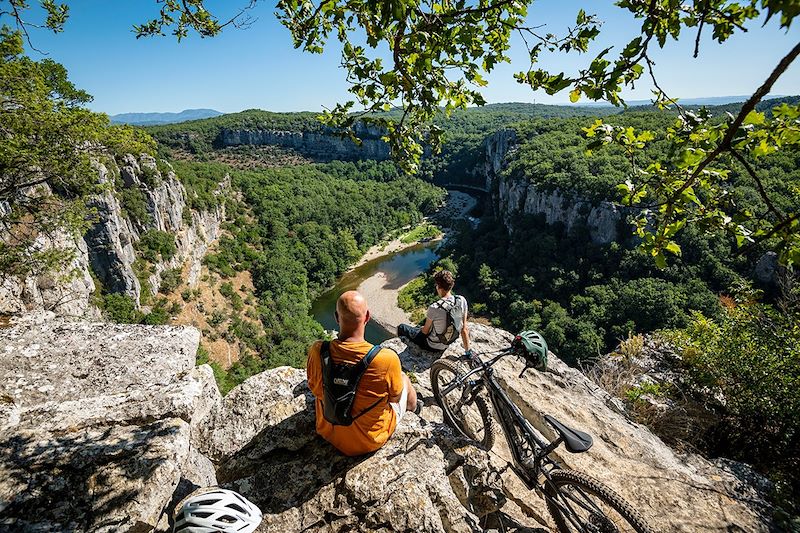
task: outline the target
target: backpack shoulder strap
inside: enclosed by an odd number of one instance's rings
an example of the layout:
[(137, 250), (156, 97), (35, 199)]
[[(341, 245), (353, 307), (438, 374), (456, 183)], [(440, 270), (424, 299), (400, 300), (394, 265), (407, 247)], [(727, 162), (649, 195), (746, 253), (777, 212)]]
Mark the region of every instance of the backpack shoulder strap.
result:
[(357, 364), (353, 366), (353, 374), (358, 376), (356, 377), (360, 382), (360, 378), (369, 366), (381, 349), (381, 345), (374, 345), (361, 360)]
[(325, 371), (330, 365), (332, 361), (330, 351), (330, 341), (324, 340), (326, 341), (322, 341), (319, 352), (321, 362), (321, 366), (323, 371), (323, 380), (325, 376)]
[[(364, 357), (353, 367), (352, 374), (355, 378), (353, 386), (355, 390), (360, 382), (361, 378), (371, 363), (383, 347), (380, 345), (374, 345)], [(357, 415), (353, 417), (353, 421), (371, 410), (384, 400), (385, 398), (388, 399), (388, 394), (384, 397), (380, 397), (372, 404), (363, 410)]]

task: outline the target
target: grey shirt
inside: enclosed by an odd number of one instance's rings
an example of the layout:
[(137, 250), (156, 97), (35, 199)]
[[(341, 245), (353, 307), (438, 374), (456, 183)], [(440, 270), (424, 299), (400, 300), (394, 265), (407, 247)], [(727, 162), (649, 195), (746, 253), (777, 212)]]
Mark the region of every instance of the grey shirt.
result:
[(432, 349), (439, 350), (445, 350), (447, 345), (436, 342), (433, 340), (437, 335), (445, 330), (447, 326), (447, 310), (443, 308), (441, 302), (447, 301), (452, 302), (455, 297), (462, 309), (463, 315), (466, 319), (468, 309), (466, 300), (463, 296), (451, 294), (448, 298), (441, 299), (430, 306), (427, 311), (426, 317), (432, 321), (431, 329), (428, 335), (428, 344)]

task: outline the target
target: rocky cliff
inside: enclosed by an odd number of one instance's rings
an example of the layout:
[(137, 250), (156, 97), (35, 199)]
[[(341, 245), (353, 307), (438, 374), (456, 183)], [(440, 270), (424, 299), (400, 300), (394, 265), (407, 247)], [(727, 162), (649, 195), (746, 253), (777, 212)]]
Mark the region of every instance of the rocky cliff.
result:
[[(542, 499), (526, 490), (507, 466), (508, 452), (500, 442), (488, 454), (456, 438), (442, 421), (441, 410), (432, 403), (428, 377), (430, 355), (406, 348), (397, 338), (384, 343), (399, 353), (405, 370), (412, 374), (425, 405), (420, 416), (409, 413), (387, 445), (373, 455), (346, 459), (314, 434), (313, 402), (301, 370), (284, 367), (257, 374), (221, 399), (208, 367), (192, 365), (199, 334), (191, 328), (130, 326), (62, 322), (47, 315), (25, 318), (0, 334), (0, 531), (168, 531), (172, 513), (182, 498), (199, 487), (217, 484), (239, 491), (260, 506), (266, 515), (258, 531), (483, 531), (489, 529), (546, 531), (551, 525)], [(576, 455), (557, 450), (560, 461), (605, 481), (634, 504), (659, 531), (767, 531), (764, 515), (769, 511), (755, 490), (739, 480), (732, 470), (691, 455), (678, 455), (645, 429), (625, 418), (613, 398), (553, 356), (547, 372), (530, 372), (519, 379), (520, 362), (508, 360), (498, 364), (498, 375), (534, 426), (550, 438), (552, 432), (542, 419), (544, 412), (594, 435), (596, 445), (587, 453)], [(476, 350), (483, 352), (507, 345), (510, 334), (476, 323), (471, 329)]]
[(513, 156), (518, 139), (513, 129), (503, 129), (488, 137), (484, 142), (485, 160), (479, 167), (479, 171), (485, 176), (485, 190), (491, 194), (493, 207), (496, 215), (505, 222), (506, 226), (513, 230), (515, 218), (521, 214), (543, 216), (548, 224), (562, 223), (568, 231), (579, 225), (586, 226), (589, 230), (592, 241), (598, 244), (605, 244), (616, 241), (621, 237), (629, 233), (625, 231), (625, 219), (630, 211), (612, 202), (591, 202), (571, 192), (545, 188), (533, 183), (525, 176), (513, 176), (504, 171), (509, 157)]
[(357, 123), (354, 128), (354, 133), (360, 139), (359, 144), (330, 130), (314, 131), (285, 131), (262, 129), (223, 129), (214, 143), (221, 147), (248, 145), (270, 145), (293, 149), (305, 155), (322, 160), (347, 159), (373, 159), (382, 160), (390, 157), (389, 145), (381, 140), (383, 133), (381, 129), (373, 126)]
[[(105, 192), (88, 200), (97, 218), (82, 239), (74, 240), (65, 235), (54, 242), (43, 242), (43, 246), (67, 247), (74, 250), (75, 259), (65, 271), (51, 275), (30, 277), (23, 280), (8, 278), (0, 285), (0, 313), (16, 314), (35, 309), (49, 309), (62, 315), (81, 316), (97, 316), (97, 311), (91, 304), (91, 295), (96, 291), (95, 280), (108, 292), (127, 294), (138, 304), (143, 286), (133, 265), (138, 258), (136, 245), (146, 231), (159, 230), (174, 236), (177, 250), (171, 259), (154, 262), (147, 284), (149, 291), (155, 295), (161, 283), (161, 275), (165, 270), (189, 264), (189, 285), (194, 286), (198, 280), (201, 262), (210, 244), (219, 237), (224, 216), (224, 204), (211, 211), (197, 212), (187, 207), (187, 192), (169, 165), (160, 169), (153, 157), (143, 153), (138, 157), (128, 154), (118, 164), (112, 159), (95, 165), (99, 181), (108, 186)], [(125, 191), (133, 191), (143, 203), (146, 212), (144, 218), (136, 219), (127, 214), (123, 200)], [(217, 194), (223, 194), (229, 183), (223, 181)]]

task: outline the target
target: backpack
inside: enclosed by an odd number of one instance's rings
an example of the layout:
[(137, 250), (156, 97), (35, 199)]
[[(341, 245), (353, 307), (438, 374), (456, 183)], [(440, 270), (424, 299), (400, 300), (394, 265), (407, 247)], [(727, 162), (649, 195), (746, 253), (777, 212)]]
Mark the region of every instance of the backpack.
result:
[(380, 345), (373, 346), (365, 356), (356, 364), (335, 363), (330, 352), (330, 341), (323, 341), (320, 351), (323, 391), (323, 413), (326, 420), (333, 425), (350, 426), (353, 421), (379, 404), (385, 398), (380, 398), (374, 403), (356, 416), (352, 416), (352, 408), (360, 381), (373, 359), (381, 349)]
[(459, 302), (459, 298), (463, 297), (455, 295), (452, 303), (444, 299), (440, 300), (437, 304), (441, 308), (446, 310), (446, 324), (445, 328), (442, 332), (429, 336), (430, 339), (440, 344), (449, 345), (458, 339), (464, 324), (464, 315), (462, 307)]

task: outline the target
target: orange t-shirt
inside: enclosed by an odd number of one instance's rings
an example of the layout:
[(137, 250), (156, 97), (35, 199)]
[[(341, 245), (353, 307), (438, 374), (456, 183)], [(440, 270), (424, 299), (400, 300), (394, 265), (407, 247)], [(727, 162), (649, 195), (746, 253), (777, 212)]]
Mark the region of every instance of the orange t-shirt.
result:
[[(308, 385), (316, 399), (316, 432), (345, 454), (349, 456), (365, 454), (379, 449), (393, 433), (397, 423), (396, 414), (388, 402), (388, 398), (400, 396), (403, 388), (402, 370), (398, 355), (390, 349), (381, 349), (365, 372), (358, 386), (352, 410), (354, 416), (373, 404), (380, 398), (387, 398), (353, 421), (350, 426), (335, 426), (325, 420), (323, 412), (323, 388), (320, 355), (321, 341), (317, 341), (308, 349), (307, 370)], [(367, 342), (342, 342), (335, 340), (330, 343), (331, 358), (337, 363), (355, 364), (364, 357), (373, 346)]]

